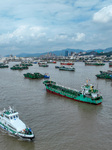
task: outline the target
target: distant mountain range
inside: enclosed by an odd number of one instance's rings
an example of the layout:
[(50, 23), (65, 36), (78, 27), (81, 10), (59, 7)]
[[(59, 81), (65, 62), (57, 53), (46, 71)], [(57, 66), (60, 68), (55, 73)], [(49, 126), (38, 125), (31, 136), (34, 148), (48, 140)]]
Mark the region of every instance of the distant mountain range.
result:
[[(111, 52), (112, 51), (112, 47), (104, 49), (98, 49), (88, 50), (74, 49), (66, 48), (68, 49), (61, 50), (51, 51), (43, 53), (31, 53), (33, 54), (29, 53), (22, 53), (15, 56), (20, 57), (38, 57), (42, 55), (45, 55), (49, 53), (55, 54), (57, 56), (65, 56), (65, 51), (68, 51), (68, 53), (75, 52), (77, 53), (82, 52), (87, 52), (88, 54), (92, 52), (93, 51), (98, 53), (105, 52), (103, 53)], [(9, 56), (8, 54), (7, 56)]]
[(65, 56), (65, 51), (68, 51), (68, 53), (74, 52), (79, 53), (80, 52), (84, 52), (84, 50), (78, 49), (72, 49), (66, 48), (68, 49), (61, 50), (51, 51), (43, 53), (31, 53), (33, 54), (26, 53), (22, 53), (15, 56), (20, 57), (38, 57), (42, 55), (45, 55), (49, 53), (55, 54), (57, 56)]

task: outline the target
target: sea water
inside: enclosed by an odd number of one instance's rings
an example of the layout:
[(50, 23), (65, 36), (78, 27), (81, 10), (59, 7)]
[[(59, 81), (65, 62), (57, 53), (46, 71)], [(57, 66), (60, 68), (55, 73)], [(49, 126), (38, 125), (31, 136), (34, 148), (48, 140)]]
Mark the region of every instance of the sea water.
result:
[[(20, 119), (28, 125), (33, 131), (35, 135), (35, 141), (28, 141), (20, 140), (5, 133), (0, 130), (0, 150), (49, 150), (111, 150), (112, 146), (112, 109), (112, 80), (97, 79), (95, 75), (99, 73), (100, 70), (105, 71), (112, 70), (107, 63), (103, 66), (87, 66), (82, 62), (75, 62), (75, 72), (65, 71), (61, 71), (55, 68), (55, 65), (59, 65), (59, 61), (57, 64), (49, 64), (49, 67), (42, 68), (35, 64), (27, 70), (19, 71), (14, 71), (10, 69), (15, 63), (10, 61), (9, 68), (0, 69), (0, 111), (9, 106), (13, 106), (19, 113)], [(43, 83), (44, 79), (39, 79), (33, 80), (24, 78), (23, 74), (28, 72), (32, 72), (30, 73), (38, 72), (42, 74), (49, 73), (50, 79), (61, 85), (79, 90), (81, 90), (81, 86), (85, 83), (87, 79), (91, 83), (99, 90), (103, 97), (103, 101), (101, 105), (97, 105), (87, 104), (75, 101), (46, 92), (46, 89)]]

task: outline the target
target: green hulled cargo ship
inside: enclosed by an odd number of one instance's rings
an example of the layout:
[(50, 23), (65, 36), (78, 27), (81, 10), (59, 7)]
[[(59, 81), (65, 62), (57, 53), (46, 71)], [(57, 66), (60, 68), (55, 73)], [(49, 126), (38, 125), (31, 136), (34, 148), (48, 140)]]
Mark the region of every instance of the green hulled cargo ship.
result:
[(28, 66), (23, 66), (16, 64), (18, 65), (15, 65), (9, 69), (13, 70), (21, 70), (28, 69)]
[(0, 68), (8, 68), (9, 66), (2, 63), (0, 64)]
[(26, 78), (33, 79), (45, 78), (43, 77), (45, 76), (39, 73), (28, 73), (24, 74), (25, 79)]
[(112, 71), (108, 70), (109, 71), (101, 71), (99, 72), (101, 73), (96, 75), (97, 78), (106, 79), (112, 79)]
[(25, 78), (34, 79), (47, 78), (51, 77), (47, 74), (42, 75), (41, 73), (27, 73), (25, 74), (24, 75)]
[(102, 103), (103, 98), (102, 97), (99, 93), (97, 89), (94, 89), (94, 86), (91, 84), (86, 83), (86, 84), (81, 87), (83, 89), (80, 91), (76, 90), (65, 87), (61, 85), (56, 84), (56, 82), (51, 81), (47, 80), (42, 83), (46, 86), (46, 90), (51, 93), (55, 94), (68, 98), (73, 99), (73, 100), (86, 103), (95, 104), (97, 105)]

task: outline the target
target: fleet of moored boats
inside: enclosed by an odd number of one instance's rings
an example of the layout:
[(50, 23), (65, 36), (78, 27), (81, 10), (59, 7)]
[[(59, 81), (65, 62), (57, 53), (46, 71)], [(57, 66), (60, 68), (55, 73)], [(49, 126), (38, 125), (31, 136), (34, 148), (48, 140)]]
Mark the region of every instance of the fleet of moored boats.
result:
[[(68, 88), (61, 85), (56, 84), (56, 82), (50, 80), (46, 80), (42, 83), (46, 86), (46, 90), (51, 93), (54, 94), (61, 96), (81, 102), (93, 104), (97, 105), (102, 103), (103, 98), (101, 94), (100, 96), (98, 89), (95, 89), (93, 85), (88, 83), (88, 79), (87, 82), (87, 83), (82, 86), (80, 91)], [(4, 109), (1, 113), (0, 111), (0, 127), (9, 133), (18, 137), (25, 139), (30, 139), (30, 140), (34, 139), (35, 136), (31, 128), (27, 127), (19, 118), (19, 113), (10, 107), (9, 108), (8, 110)], [(72, 62), (62, 62), (61, 61), (60, 66), (54, 66), (60, 70), (69, 71), (75, 71), (75, 68), (73, 67), (74, 63)], [(26, 78), (33, 79), (47, 78), (49, 78), (51, 77), (47, 74), (35, 73), (28, 73), (24, 74), (25, 79)], [(99, 78), (108, 79), (112, 79), (112, 71), (110, 70), (106, 71), (100, 71), (100, 74), (97, 74), (96, 77)], [(23, 63), (15, 65), (9, 69), (15, 70), (19, 70), (28, 69), (29, 66), (32, 66), (32, 63)], [(85, 65), (89, 65), (102, 66), (106, 64), (99, 62), (98, 62), (85, 62)], [(48, 67), (49, 65), (45, 62), (40, 62), (37, 64), (41, 67)], [(9, 66), (5, 64), (1, 63), (0, 66), (0, 68), (8, 68)], [(49, 61), (49, 63), (57, 63), (54, 61)], [(109, 67), (112, 67), (112, 61), (110, 64), (109, 62)]]

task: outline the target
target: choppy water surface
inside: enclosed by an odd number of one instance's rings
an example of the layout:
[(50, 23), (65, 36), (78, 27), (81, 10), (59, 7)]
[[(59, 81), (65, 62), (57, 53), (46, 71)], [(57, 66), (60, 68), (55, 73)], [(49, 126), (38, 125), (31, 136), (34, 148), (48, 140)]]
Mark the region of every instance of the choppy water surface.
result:
[[(0, 69), (0, 110), (9, 106), (14, 106), (20, 115), (20, 119), (30, 126), (34, 132), (36, 137), (33, 142), (19, 140), (1, 131), (0, 132), (0, 150), (37, 150), (111, 150), (112, 146), (112, 84), (112, 80), (107, 80), (97, 79), (95, 75), (99, 73), (100, 70), (105, 70), (112, 69), (108, 67), (108, 63), (104, 66), (85, 66), (84, 63), (79, 62), (75, 63), (76, 72), (59, 71), (58, 69), (55, 69), (55, 64), (50, 64), (47, 68), (38, 67), (38, 64), (35, 64), (27, 70), (21, 71), (13, 71), (9, 68), (4, 69)], [(43, 74), (45, 73), (49, 73), (51, 77), (51, 80), (55, 81), (59, 84), (80, 90), (80, 86), (85, 83), (86, 79), (90, 79), (93, 84), (99, 89), (102, 94), (103, 98), (103, 104), (96, 106), (97, 105), (86, 104), (78, 102), (51, 94), (46, 92), (45, 87), (43, 84), (43, 79), (35, 80), (24, 79), (23, 74), (29, 72), (39, 72)], [(9, 66), (11, 67), (15, 63), (10, 63)], [(57, 66), (59, 63), (56, 64)]]

